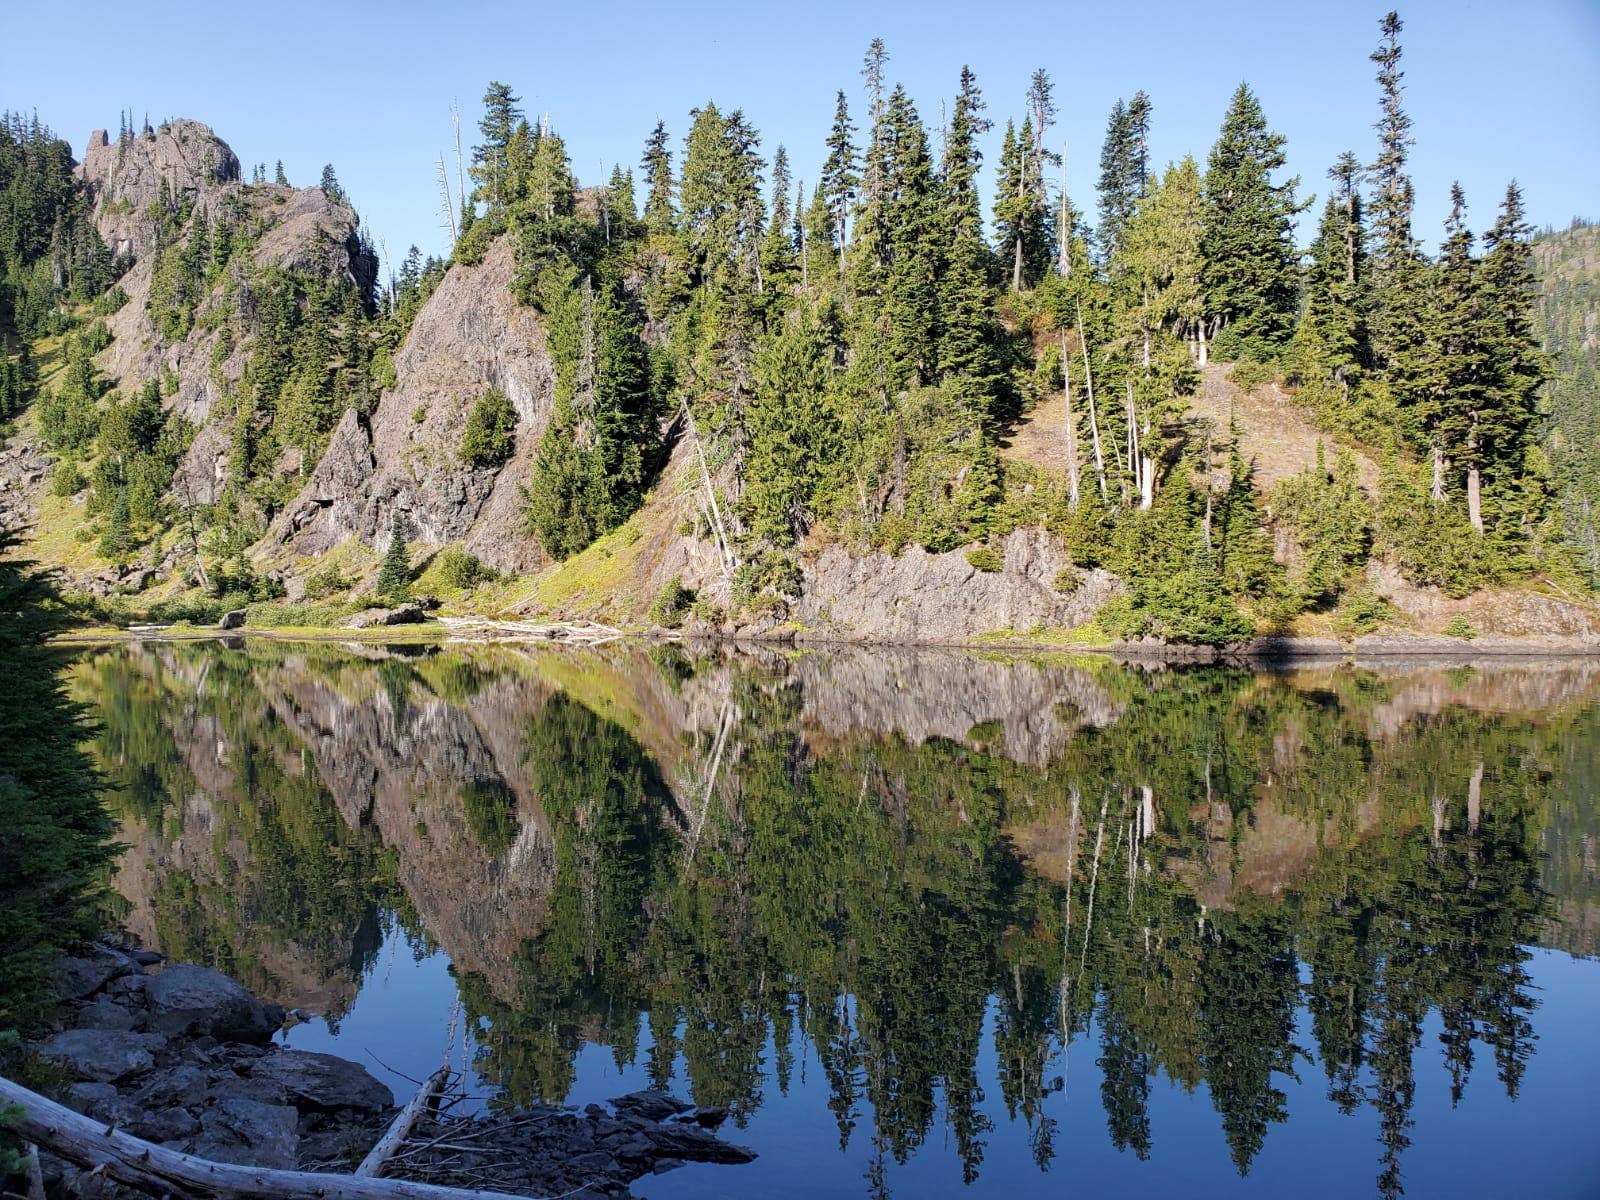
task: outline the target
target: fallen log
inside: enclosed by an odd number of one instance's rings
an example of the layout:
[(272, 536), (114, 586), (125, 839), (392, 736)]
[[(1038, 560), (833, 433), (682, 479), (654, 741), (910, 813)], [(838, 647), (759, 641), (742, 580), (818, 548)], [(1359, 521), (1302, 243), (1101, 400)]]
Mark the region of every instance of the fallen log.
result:
[(531, 1200), (527, 1196), (374, 1177), (284, 1170), (214, 1162), (152, 1144), (84, 1116), (0, 1076), (0, 1104), (16, 1104), (24, 1113), (14, 1129), (16, 1135), (85, 1169), (157, 1197), (169, 1196), (192, 1200), (286, 1200), (311, 1196), (319, 1200)]
[(398, 1114), (384, 1134), (363, 1159), (354, 1172), (358, 1176), (377, 1177), (381, 1175), (387, 1160), (403, 1143), (422, 1114), (436, 1099), (450, 1078), (451, 1072), (449, 1066), (442, 1066), (424, 1084)]

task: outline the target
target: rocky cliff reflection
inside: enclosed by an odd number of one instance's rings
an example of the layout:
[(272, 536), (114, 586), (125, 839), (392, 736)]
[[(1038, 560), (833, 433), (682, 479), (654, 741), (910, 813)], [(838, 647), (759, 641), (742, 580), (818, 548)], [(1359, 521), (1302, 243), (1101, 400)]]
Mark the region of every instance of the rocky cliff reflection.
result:
[(1600, 820), (1600, 671), (1586, 663), (1380, 673), (1343, 668), (1270, 675), (848, 650), (789, 659), (691, 658), (674, 649), (577, 653), (487, 647), (406, 652), (250, 643), (242, 649), (166, 644), (93, 653), (76, 667), (76, 689), (101, 717), (97, 747), (131, 848), (118, 876), (133, 927), (173, 954), (224, 965), (263, 993), (337, 1017), (355, 996), (388, 927), (450, 955), (476, 1039), (479, 1072), (512, 1100), (566, 1095), (581, 1046), (598, 1042), (663, 1085), (683, 1063), (698, 1103), (728, 1106), (742, 1120), (790, 1089), (798, 1054), (821, 1064), (840, 1146), (871, 1144), (870, 1189), (943, 1125), (971, 1181), (982, 1173), (993, 1124), (980, 1103), (997, 1089), (1039, 1168), (1050, 1168), (1058, 1132), (1045, 1107), (1080, 1055), (1096, 1063), (1110, 1140), (1139, 1159), (1152, 1152), (1152, 1089), (1204, 1085), (1235, 1166), (1243, 1174), (1289, 1108), (1283, 1082), (1312, 1058), (1339, 1108), (1377, 1113), (1379, 1192), (1400, 1192), (1419, 1059), (1442, 1054), (1456, 1099), (1470, 1086), (1516, 1093), (1538, 1033), (1524, 947), (1537, 942), (1590, 954), (1600, 938), (1594, 865)]

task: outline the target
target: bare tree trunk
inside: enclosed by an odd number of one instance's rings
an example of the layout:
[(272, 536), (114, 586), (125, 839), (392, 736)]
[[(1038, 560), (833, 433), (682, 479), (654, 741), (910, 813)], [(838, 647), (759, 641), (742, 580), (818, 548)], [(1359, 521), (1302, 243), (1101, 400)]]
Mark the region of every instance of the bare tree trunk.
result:
[(1208, 551), (1212, 549), (1213, 493), (1209, 485), (1206, 491), (1206, 502), (1203, 523), (1204, 546)]
[(1480, 442), (1478, 413), (1474, 411), (1471, 415), (1471, 425), (1467, 446), (1468, 451), (1467, 498), (1469, 520), (1476, 531), (1481, 535), (1484, 531), (1481, 503), (1481, 471), (1478, 452)]
[(1206, 335), (1206, 323), (1203, 318), (1197, 322), (1197, 333), (1198, 353), (1197, 357), (1198, 365), (1203, 368), (1208, 365), (1209, 357), (1209, 346)]
[(1093, 449), (1099, 489), (1103, 503), (1108, 502), (1108, 496), (1103, 448), (1099, 431), (1091, 365), (1084, 328), (1080, 300), (1077, 305), (1077, 323), (1085, 371), (1085, 379)]
[(1430, 498), (1434, 504), (1441, 504), (1445, 498), (1445, 482), (1446, 462), (1443, 447), (1439, 441), (1435, 440), (1432, 446), (1432, 482), (1430, 490)]
[(1065, 428), (1070, 507), (1076, 509), (1080, 502), (1080, 489), (1081, 485), (1078, 438), (1072, 400), (1070, 376), (1070, 359), (1064, 330), (1060, 332), (1063, 378), (1064, 422)]
[(1069, 143), (1064, 142), (1062, 156), (1061, 191), (1061, 213), (1058, 225), (1058, 271), (1064, 279), (1071, 276), (1070, 243), (1071, 236), (1070, 207), (1067, 188), (1067, 166)]
[(897, 514), (904, 517), (906, 500), (905, 494), (906, 444), (903, 416), (897, 412), (896, 417), (895, 478), (894, 483)]
[(1467, 824), (1469, 832), (1474, 834), (1478, 831), (1481, 815), (1481, 801), (1482, 783), (1485, 770), (1483, 762), (1479, 761), (1475, 765), (1469, 781), (1467, 800)]
[(694, 442), (701, 474), (714, 524), (713, 528), (724, 565), (724, 574), (730, 574), (736, 565), (717, 501), (715, 488), (711, 478), (703, 446), (698, 434), (692, 413), (686, 400), (683, 406), (686, 417), (690, 435)]

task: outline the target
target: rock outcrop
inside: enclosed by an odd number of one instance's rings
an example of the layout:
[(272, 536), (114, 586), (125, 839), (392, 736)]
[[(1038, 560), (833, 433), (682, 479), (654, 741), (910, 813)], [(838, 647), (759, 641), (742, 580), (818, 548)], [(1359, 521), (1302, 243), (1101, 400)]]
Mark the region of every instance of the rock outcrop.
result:
[[(859, 556), (841, 545), (831, 545), (805, 566), (803, 593), (793, 612), (794, 620), (812, 635), (850, 640), (902, 643), (955, 643), (1004, 630), (1024, 634), (1034, 629), (1081, 625), (1122, 588), (1117, 578), (1102, 570), (1078, 572), (1060, 542), (1039, 529), (1014, 530), (999, 545), (1004, 567), (991, 573), (977, 569), (961, 550), (936, 555), (914, 546), (895, 556), (883, 551)], [(1064, 574), (1076, 582), (1069, 591), (1056, 590)]]
[[(521, 531), (519, 484), (525, 480), (552, 405), (555, 377), (538, 314), (515, 301), (511, 288), (515, 264), (511, 242), (505, 237), (493, 244), (479, 264), (452, 266), (420, 311), (395, 361), (397, 386), (384, 394), (367, 422), (348, 412), (305, 486), (274, 523), (260, 548), (266, 554), (318, 555), (352, 538), (377, 547), (386, 537), (393, 514), (398, 512), (409, 540), (434, 545), (460, 541), (496, 569), (528, 570), (542, 561), (536, 543)], [(508, 396), (517, 413), (512, 459), (499, 469), (474, 467), (462, 462), (457, 452), (473, 403), (490, 387)]]
[(101, 236), (114, 258), (142, 259), (155, 248), (156, 226), (150, 210), (165, 198), (196, 205), (204, 203), (222, 185), (240, 181), (240, 162), (232, 150), (205, 125), (189, 118), (164, 123), (159, 130), (112, 141), (104, 129), (91, 133), (79, 172), (93, 204), (96, 224)]

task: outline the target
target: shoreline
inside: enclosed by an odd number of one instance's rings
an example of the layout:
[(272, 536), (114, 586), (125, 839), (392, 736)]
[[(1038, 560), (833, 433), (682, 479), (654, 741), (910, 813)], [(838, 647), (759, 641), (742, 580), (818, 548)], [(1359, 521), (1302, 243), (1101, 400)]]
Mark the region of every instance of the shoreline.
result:
[(668, 645), (756, 650), (858, 648), (919, 652), (992, 653), (1025, 656), (1079, 654), (1145, 663), (1180, 665), (1238, 664), (1262, 666), (1364, 661), (1491, 660), (1498, 661), (1600, 658), (1600, 641), (1558, 636), (1453, 638), (1441, 635), (1385, 633), (1367, 634), (1348, 641), (1326, 637), (1263, 635), (1246, 642), (1221, 646), (1152, 642), (1073, 642), (1030, 637), (910, 641), (786, 631), (782, 633), (685, 633), (664, 629), (617, 629), (607, 637), (576, 642), (547, 633), (488, 627), (453, 627), (432, 621), (411, 625), (360, 628), (320, 627), (243, 627), (231, 628), (173, 626), (133, 630), (111, 627), (68, 631), (51, 640), (57, 646), (84, 647), (150, 642), (166, 643), (248, 639), (290, 643), (357, 643), (377, 645), (599, 645), (622, 642), (645, 646)]
[[(415, 1131), (427, 1131), (426, 1145), (414, 1146), (390, 1179), (462, 1187), (448, 1155), (423, 1153), (448, 1135), (498, 1147), (502, 1189), (515, 1195), (632, 1196), (632, 1182), (691, 1162), (733, 1164), (753, 1161), (756, 1153), (717, 1136), (728, 1110), (697, 1106), (659, 1090), (638, 1091), (582, 1106), (532, 1101), (505, 1112), (461, 1110), (429, 1103), (429, 1094), (465, 1077), (447, 1061), (409, 1103), (360, 1063), (342, 1055), (289, 1046), (285, 1032), (314, 1015), (261, 1000), (228, 974), (142, 949), (129, 936), (115, 933), (76, 947), (56, 960), (54, 1017), (23, 1043), (56, 1074), (50, 1084), (9, 1082), (43, 1152), (43, 1176), (66, 1195), (97, 1195), (98, 1139), (117, 1129), (135, 1163), (165, 1157), (217, 1175), (231, 1166), (304, 1173), (300, 1179), (321, 1185), (360, 1178), (374, 1156), (388, 1157)], [(52, 1101), (96, 1123), (96, 1145), (88, 1146), (50, 1112)], [(134, 1169), (111, 1177), (140, 1191), (165, 1178), (159, 1171)]]

